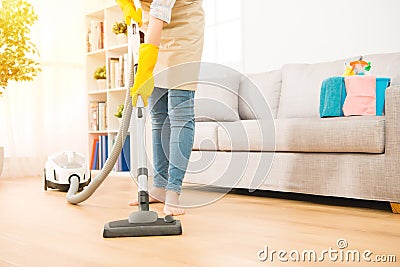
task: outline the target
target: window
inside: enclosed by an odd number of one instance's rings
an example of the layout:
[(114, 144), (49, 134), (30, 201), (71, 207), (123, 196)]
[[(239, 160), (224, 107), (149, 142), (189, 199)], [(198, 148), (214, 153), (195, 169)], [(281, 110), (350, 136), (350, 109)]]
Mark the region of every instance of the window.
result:
[(205, 24), (204, 47), (202, 60), (205, 62), (213, 62), (229, 66), (238, 70), (242, 70), (242, 14), (242, 0), (203, 0), (203, 7), (205, 14)]

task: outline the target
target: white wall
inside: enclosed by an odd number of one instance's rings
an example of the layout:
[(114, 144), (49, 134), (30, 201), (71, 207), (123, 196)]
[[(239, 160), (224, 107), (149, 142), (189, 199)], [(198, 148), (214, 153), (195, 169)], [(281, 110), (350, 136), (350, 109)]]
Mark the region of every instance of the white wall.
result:
[(398, 34), (398, 25), (400, 25), (400, 0), (394, 0), (269, 0), (243, 0), (242, 4), (243, 48), (243, 60), (244, 72), (249, 73), (279, 68), (285, 63), (309, 63), (328, 60), (332, 60), (360, 55), (373, 53), (400, 52), (400, 34)]

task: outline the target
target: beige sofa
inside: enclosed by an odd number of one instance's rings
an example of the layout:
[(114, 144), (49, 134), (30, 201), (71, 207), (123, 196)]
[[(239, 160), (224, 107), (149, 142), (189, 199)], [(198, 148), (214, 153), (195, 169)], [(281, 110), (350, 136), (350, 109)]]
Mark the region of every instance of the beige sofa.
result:
[(345, 63), (358, 57), (314, 64), (287, 64), (279, 70), (249, 75), (245, 77), (234, 71), (220, 72), (215, 82), (224, 86), (201, 85), (196, 94), (196, 130), (194, 146), (185, 182), (227, 188), (247, 188), (371, 200), (390, 201), (394, 210), (400, 201), (400, 85), (400, 57), (400, 53), (365, 55), (364, 60), (372, 62), (371, 73), (379, 77), (391, 77), (391, 87), (386, 90), (385, 116), (364, 116), (325, 118), (319, 118), (319, 97), (321, 84), (324, 78), (342, 75)]

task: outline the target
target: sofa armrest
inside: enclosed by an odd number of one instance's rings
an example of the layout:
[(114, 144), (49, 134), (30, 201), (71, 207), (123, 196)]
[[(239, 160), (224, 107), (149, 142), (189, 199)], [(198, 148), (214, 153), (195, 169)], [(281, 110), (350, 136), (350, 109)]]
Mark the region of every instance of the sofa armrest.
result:
[(393, 157), (399, 159), (400, 157), (400, 86), (392, 86), (387, 88), (386, 92), (385, 109), (385, 136), (386, 134), (385, 143), (385, 152), (388, 156)]

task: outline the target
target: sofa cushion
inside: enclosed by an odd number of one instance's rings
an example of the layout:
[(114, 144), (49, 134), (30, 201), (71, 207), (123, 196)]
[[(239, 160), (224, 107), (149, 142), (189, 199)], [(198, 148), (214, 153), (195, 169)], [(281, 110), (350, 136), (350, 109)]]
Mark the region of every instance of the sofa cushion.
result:
[(225, 68), (217, 67), (212, 67), (215, 65), (211, 64), (209, 66), (202, 68), (199, 77), (199, 82), (197, 86), (197, 90), (195, 96), (195, 113), (196, 121), (235, 121), (239, 120), (238, 105), (238, 94), (240, 81), (242, 78), (242, 74), (235, 70), (224, 67)]
[(355, 116), (355, 117), (317, 118), (303, 118), (279, 119), (275, 120), (275, 133), (270, 123), (260, 123), (254, 120), (250, 121), (242, 121), (231, 123), (222, 123), (218, 128), (218, 146), (220, 150), (231, 151), (260, 151), (299, 152), (341, 152), (364, 153), (383, 153), (385, 148), (384, 117), (378, 116)]
[(344, 68), (345, 60), (340, 60), (340, 61), (312, 64), (289, 64), (282, 67), (282, 87), (277, 118), (286, 118), (319, 117), (319, 100), (321, 84), (323, 80), (329, 77), (342, 75)]
[(275, 137), (274, 120), (270, 120), (243, 120), (235, 122), (231, 122), (221, 123), (218, 128), (218, 144), (219, 150), (226, 151), (275, 151)]
[(267, 72), (255, 74), (251, 74), (243, 78), (240, 84), (239, 91), (239, 112), (240, 118), (245, 120), (264, 119), (271, 117), (270, 112), (272, 112), (273, 118), (276, 118), (278, 110), (279, 100), (281, 87), (282, 73), (281, 69)]
[(281, 119), (276, 121), (276, 143), (277, 151), (304, 152), (338, 152), (371, 153), (383, 153), (385, 146), (385, 118), (381, 116), (356, 116), (352, 117), (317, 118), (293, 119)]
[(214, 122), (196, 122), (194, 139), (193, 150), (211, 150), (213, 151), (218, 150), (217, 131), (219, 124), (220, 123)]

